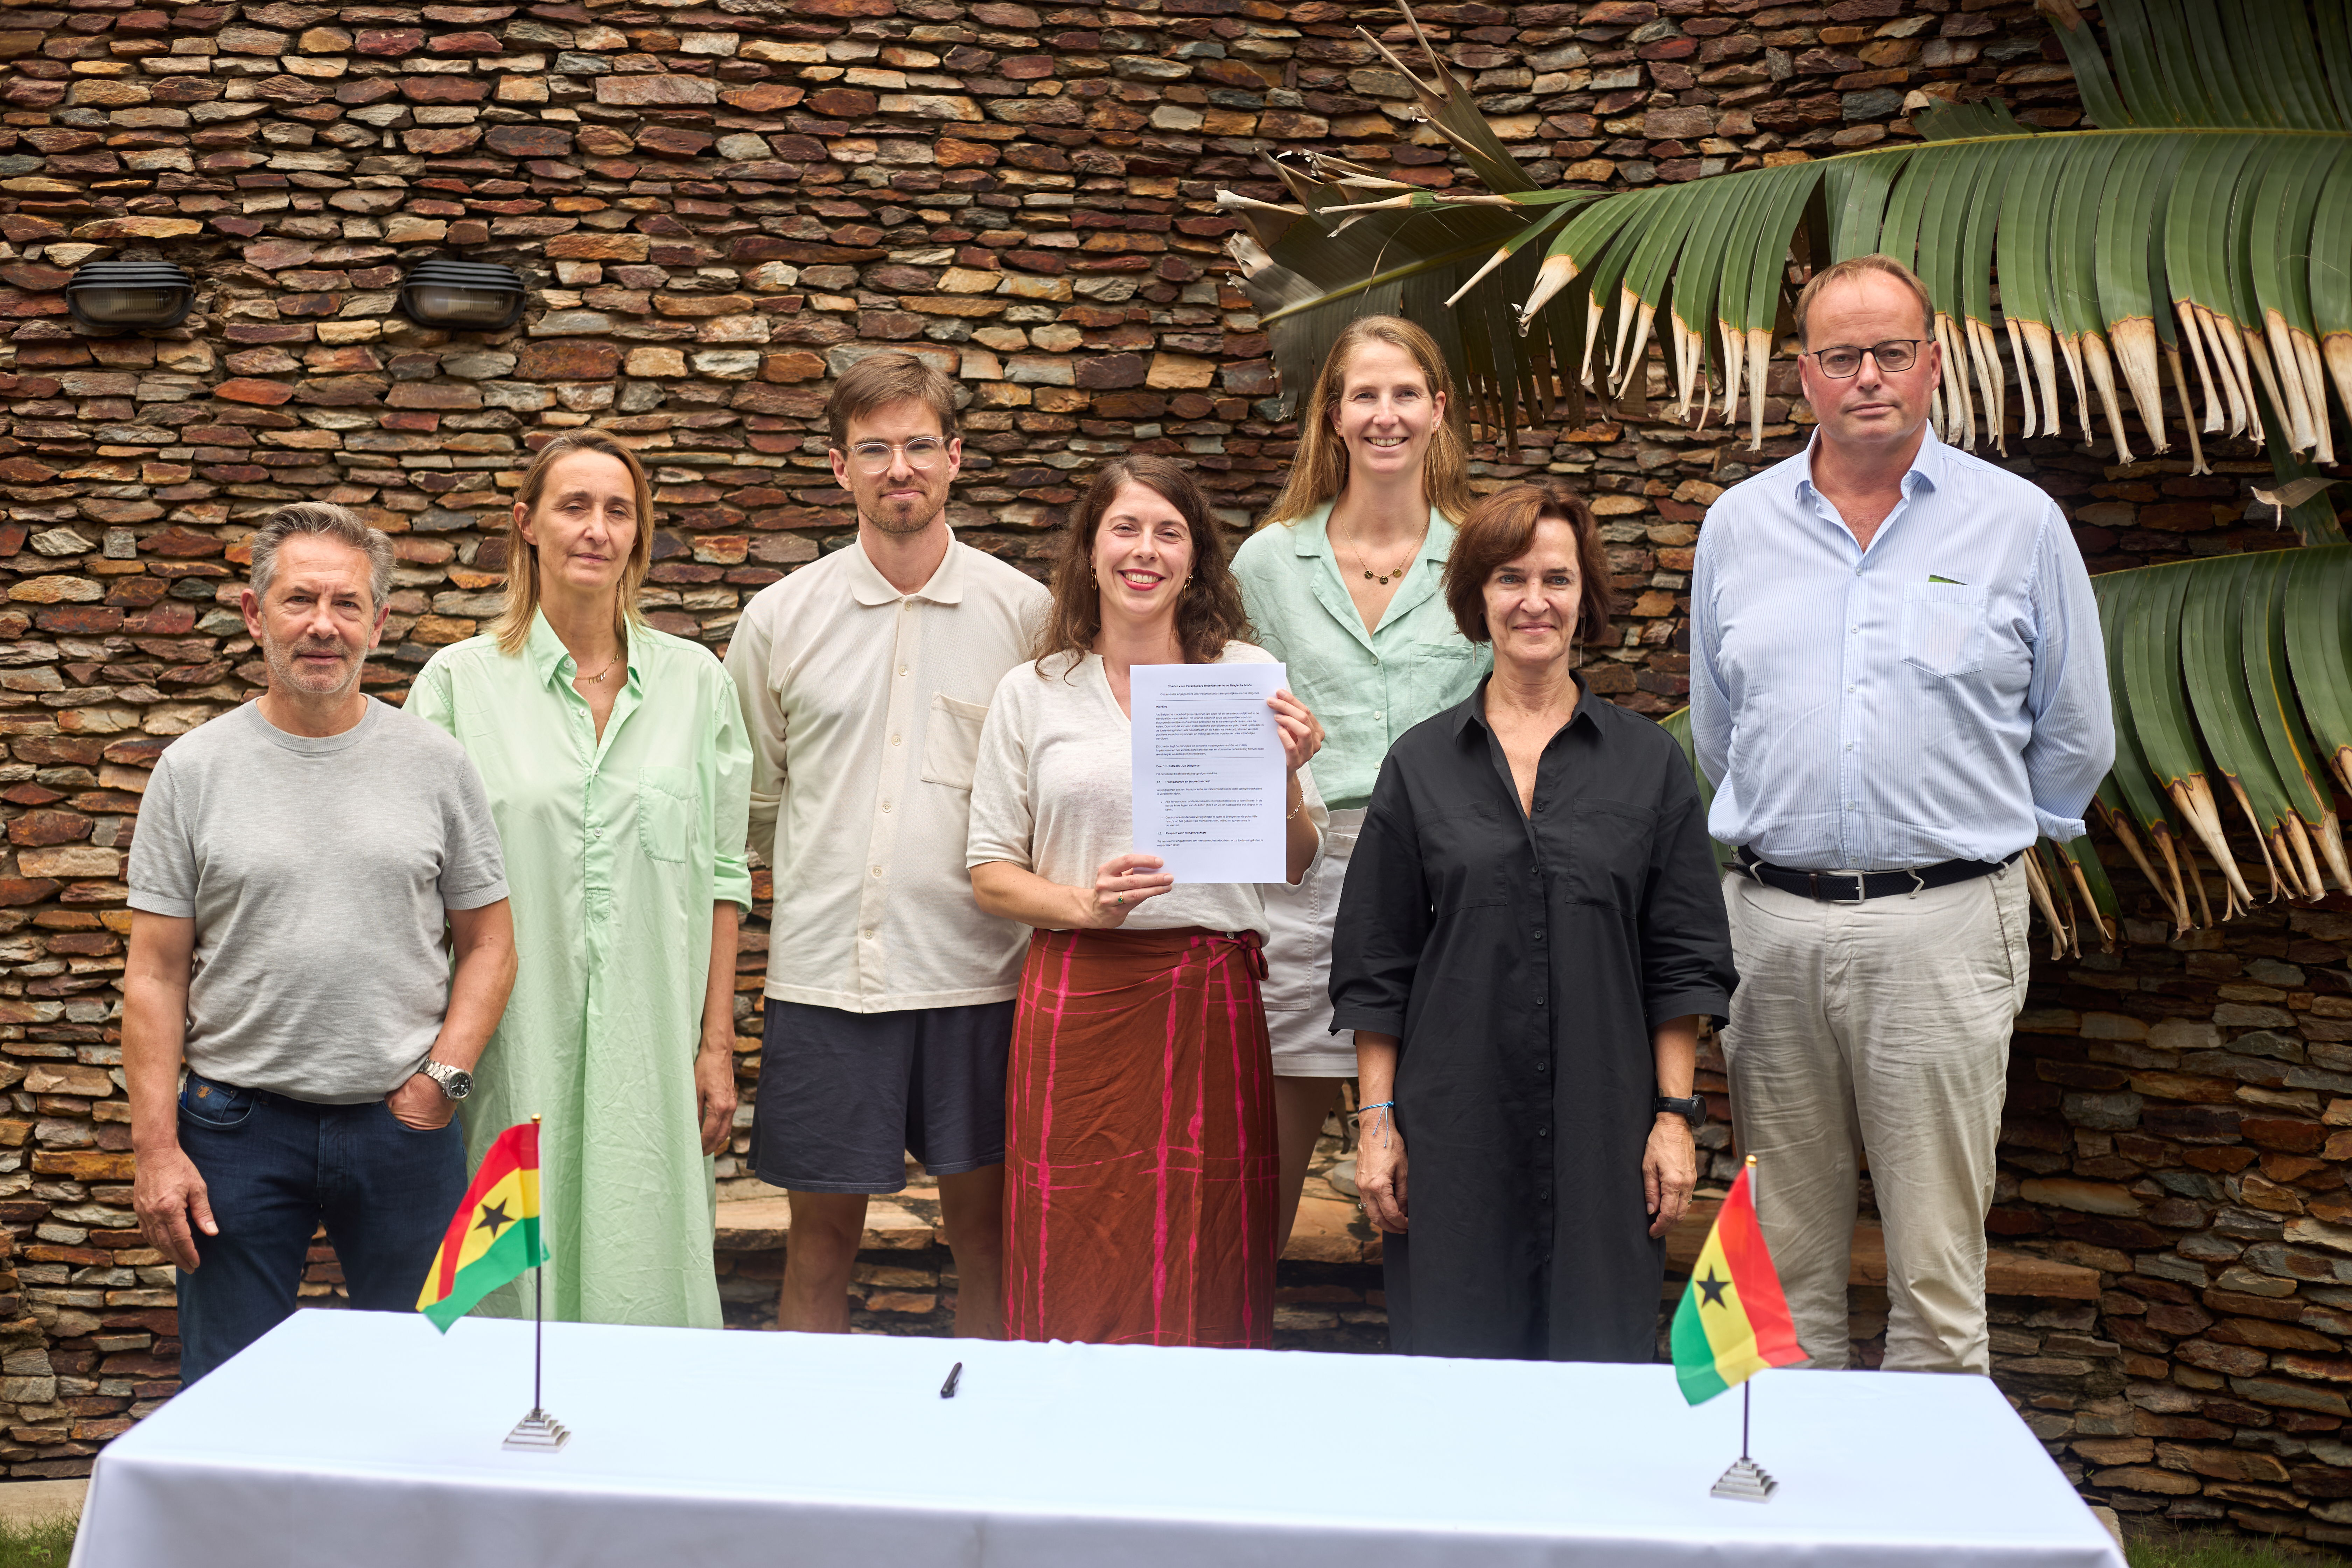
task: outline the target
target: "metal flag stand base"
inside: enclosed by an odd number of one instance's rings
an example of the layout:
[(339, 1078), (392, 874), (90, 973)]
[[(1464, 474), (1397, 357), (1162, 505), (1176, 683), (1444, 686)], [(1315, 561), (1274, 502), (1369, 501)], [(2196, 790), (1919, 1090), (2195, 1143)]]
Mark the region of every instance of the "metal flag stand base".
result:
[[(532, 1408), (502, 1442), (503, 1449), (551, 1453), (561, 1450), (571, 1435), (566, 1427), (544, 1409), (541, 1402), (543, 1317), (543, 1262), (533, 1264), (534, 1288), (534, 1385)], [(531, 1119), (535, 1128), (541, 1119), (536, 1113)]]
[[(1769, 1500), (1777, 1489), (1778, 1482), (1750, 1458), (1743, 1457), (1733, 1464), (1712, 1488), (1710, 1496), (1760, 1502)], [(514, 1440), (509, 1438), (509, 1446), (514, 1446)]]
[(567, 1427), (543, 1410), (535, 1407), (517, 1426), (501, 1445), (505, 1449), (552, 1452), (562, 1448), (570, 1436)]
[(1751, 1384), (1743, 1382), (1742, 1454), (1715, 1484), (1709, 1494), (1714, 1497), (1759, 1502), (1769, 1500), (1780, 1484), (1748, 1455)]

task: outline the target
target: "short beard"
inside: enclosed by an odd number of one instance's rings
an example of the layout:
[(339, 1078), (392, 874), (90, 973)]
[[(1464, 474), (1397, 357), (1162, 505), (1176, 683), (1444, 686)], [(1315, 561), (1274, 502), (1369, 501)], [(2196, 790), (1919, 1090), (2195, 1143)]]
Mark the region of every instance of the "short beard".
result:
[(860, 521), (872, 526), (881, 532), (896, 536), (908, 536), (923, 532), (944, 512), (946, 504), (944, 499), (938, 507), (903, 523), (887, 515), (887, 509), (878, 509), (873, 513), (860, 509), (858, 514)]
[(312, 700), (334, 699), (346, 695), (358, 684), (364, 668), (364, 657), (352, 662), (347, 679), (331, 689), (320, 690), (312, 689), (298, 678), (300, 672), (296, 661), (301, 645), (289, 646), (265, 640), (263, 652), (275, 687), (287, 694)]

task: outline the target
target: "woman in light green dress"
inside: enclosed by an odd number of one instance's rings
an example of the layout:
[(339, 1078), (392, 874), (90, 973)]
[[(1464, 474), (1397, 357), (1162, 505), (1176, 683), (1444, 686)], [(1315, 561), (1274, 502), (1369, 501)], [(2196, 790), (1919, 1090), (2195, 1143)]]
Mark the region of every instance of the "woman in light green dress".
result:
[[(541, 1114), (542, 1211), (554, 1258), (546, 1267), (547, 1314), (555, 1320), (719, 1328), (713, 1264), (714, 1189), (710, 1157), (727, 1140), (735, 1110), (733, 995), (738, 910), (751, 902), (745, 845), (751, 753), (730, 683), (708, 649), (646, 626), (634, 606), (650, 557), (651, 495), (642, 467), (612, 437), (584, 430), (559, 437), (538, 456), (521, 487), (509, 533), (507, 610), (493, 632), (442, 649), (417, 677), (407, 707), (459, 739), (488, 785), (507, 861), (520, 967), (509, 1003), (461, 1109), (472, 1161), (508, 1126)], [(501, 1288), (477, 1310), (490, 1315), (530, 1316), (529, 1280)]]

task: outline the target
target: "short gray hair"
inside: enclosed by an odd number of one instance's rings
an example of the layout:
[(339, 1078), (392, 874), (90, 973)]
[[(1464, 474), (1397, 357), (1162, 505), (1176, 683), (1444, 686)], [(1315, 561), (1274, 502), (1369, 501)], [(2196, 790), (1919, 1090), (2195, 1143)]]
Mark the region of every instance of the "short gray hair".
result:
[(275, 511), (248, 540), (252, 553), (250, 584), (257, 599), (265, 599), (274, 578), (278, 549), (287, 539), (304, 534), (335, 540), (367, 555), (371, 569), (371, 609), (383, 607), (389, 596), (394, 558), (391, 540), (383, 532), (369, 526), (344, 507), (326, 502), (307, 501), (289, 504)]

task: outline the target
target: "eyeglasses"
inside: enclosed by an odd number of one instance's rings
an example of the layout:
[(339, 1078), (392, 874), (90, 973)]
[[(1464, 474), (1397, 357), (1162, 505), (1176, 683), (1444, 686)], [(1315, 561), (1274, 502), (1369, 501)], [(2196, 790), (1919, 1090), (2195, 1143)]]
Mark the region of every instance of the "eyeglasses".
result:
[(1909, 370), (1917, 359), (1917, 344), (1930, 340), (1889, 340), (1864, 349), (1836, 347), (1811, 353), (1822, 374), (1832, 379), (1848, 379), (1858, 374), (1864, 355), (1868, 353), (1882, 373), (1897, 374)]
[(849, 457), (860, 470), (868, 474), (885, 473), (892, 467), (894, 454), (902, 455), (906, 464), (910, 469), (926, 470), (937, 466), (946, 456), (946, 442), (936, 437), (919, 437), (902, 444), (876, 441), (862, 442), (850, 448)]

